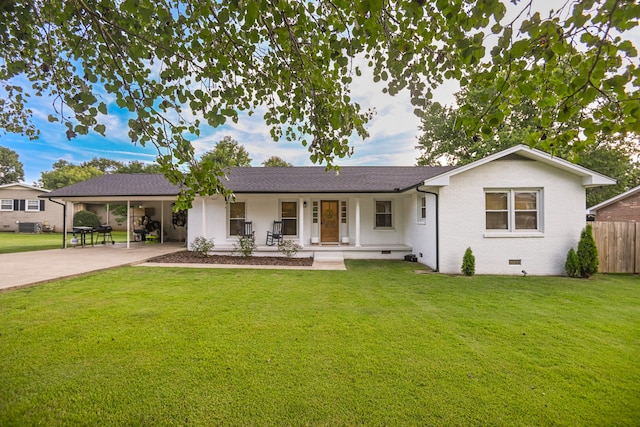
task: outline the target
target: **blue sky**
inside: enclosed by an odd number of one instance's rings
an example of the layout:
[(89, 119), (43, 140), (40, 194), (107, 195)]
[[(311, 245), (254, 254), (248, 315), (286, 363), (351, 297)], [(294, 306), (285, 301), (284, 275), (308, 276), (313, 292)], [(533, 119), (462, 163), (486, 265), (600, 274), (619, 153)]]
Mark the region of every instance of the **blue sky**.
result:
[[(26, 137), (14, 134), (0, 134), (0, 145), (16, 151), (24, 167), (26, 183), (32, 184), (39, 180), (41, 172), (52, 170), (52, 164), (61, 159), (77, 164), (95, 157), (101, 157), (126, 162), (134, 160), (153, 162), (157, 153), (154, 146), (143, 147), (132, 143), (127, 136), (127, 114), (108, 101), (112, 96), (105, 94), (104, 99), (109, 106), (109, 115), (105, 117), (107, 128), (106, 137), (97, 134), (81, 135), (69, 141), (65, 136), (66, 128), (60, 123), (50, 123), (46, 118), (54, 112), (51, 99), (42, 97), (32, 97), (29, 105), (33, 112), (33, 122), (40, 131), (40, 139), (31, 141)], [(420, 120), (413, 113), (408, 93), (404, 92), (393, 97), (382, 92), (382, 84), (375, 84), (366, 73), (352, 85), (352, 98), (359, 102), (363, 109), (375, 108), (376, 114), (367, 127), (371, 136), (364, 141), (355, 137), (351, 142), (355, 149), (352, 157), (338, 160), (339, 165), (414, 165), (419, 154), (416, 147), (419, 135)], [(264, 123), (261, 113), (251, 116), (241, 115), (238, 123), (223, 126), (219, 128), (203, 127), (201, 137), (193, 141), (198, 156), (211, 149), (228, 134), (246, 148), (252, 159), (252, 166), (260, 166), (263, 161), (272, 156), (278, 156), (297, 166), (312, 165), (308, 151), (298, 142), (275, 142), (271, 139), (268, 128)], [(440, 89), (433, 100), (451, 104), (456, 85), (451, 83)]]

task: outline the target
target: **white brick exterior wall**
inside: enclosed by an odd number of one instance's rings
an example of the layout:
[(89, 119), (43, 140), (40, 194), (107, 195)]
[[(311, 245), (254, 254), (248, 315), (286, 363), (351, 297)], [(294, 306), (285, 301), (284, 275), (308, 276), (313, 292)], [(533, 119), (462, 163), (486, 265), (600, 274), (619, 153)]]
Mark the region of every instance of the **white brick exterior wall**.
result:
[[(569, 248), (576, 246), (582, 229), (585, 225), (585, 192), (579, 177), (535, 161), (519, 160), (499, 160), (482, 165), (452, 177), (450, 185), (440, 188), (440, 271), (444, 273), (459, 273), (465, 249), (470, 246), (476, 258), (476, 274), (521, 274), (522, 269), (533, 275), (563, 275), (566, 256)], [(516, 233), (504, 233), (504, 237), (495, 237), (498, 233), (486, 232), (485, 227), (485, 188), (514, 189), (541, 189), (541, 197), (539, 209), (542, 233), (526, 233), (522, 238)], [(509, 260), (521, 260), (521, 265), (509, 265)]]

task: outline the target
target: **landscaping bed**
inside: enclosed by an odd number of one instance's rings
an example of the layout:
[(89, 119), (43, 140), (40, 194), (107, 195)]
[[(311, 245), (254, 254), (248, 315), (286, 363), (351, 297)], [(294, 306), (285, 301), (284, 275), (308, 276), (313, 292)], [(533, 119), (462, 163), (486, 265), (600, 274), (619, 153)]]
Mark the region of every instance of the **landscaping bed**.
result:
[(183, 263), (206, 264), (226, 264), (249, 265), (264, 265), (287, 266), (311, 266), (313, 263), (313, 257), (307, 257), (295, 258), (264, 256), (253, 256), (249, 257), (229, 255), (211, 255), (207, 257), (202, 256), (196, 252), (186, 250), (152, 258), (147, 262), (162, 263)]

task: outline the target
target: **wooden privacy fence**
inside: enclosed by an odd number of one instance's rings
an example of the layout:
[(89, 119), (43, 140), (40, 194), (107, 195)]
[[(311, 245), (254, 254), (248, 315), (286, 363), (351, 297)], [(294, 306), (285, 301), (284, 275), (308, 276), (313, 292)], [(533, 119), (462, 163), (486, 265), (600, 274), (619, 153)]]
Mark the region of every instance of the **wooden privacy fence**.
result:
[(593, 223), (593, 232), (599, 254), (599, 272), (606, 273), (640, 273), (640, 222), (613, 222), (597, 221)]

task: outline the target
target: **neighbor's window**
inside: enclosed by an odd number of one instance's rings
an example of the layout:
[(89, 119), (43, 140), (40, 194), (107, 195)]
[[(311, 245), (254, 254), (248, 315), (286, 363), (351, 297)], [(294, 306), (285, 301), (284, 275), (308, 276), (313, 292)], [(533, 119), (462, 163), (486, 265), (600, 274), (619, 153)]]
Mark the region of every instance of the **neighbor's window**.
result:
[(246, 217), (246, 206), (245, 202), (234, 202), (229, 204), (229, 235), (233, 236), (235, 235), (239, 235), (243, 232), (244, 224)]
[(392, 228), (392, 202), (388, 200), (386, 201), (376, 201), (375, 222), (375, 228)]
[(38, 200), (27, 200), (26, 203), (26, 211), (28, 211), (35, 212), (40, 211), (40, 201)]
[(281, 204), (281, 219), (283, 223), (282, 231), (283, 235), (289, 235), (293, 236), (297, 235), (297, 202), (293, 201), (282, 201)]
[(540, 230), (540, 217), (539, 213), (540, 203), (540, 191), (534, 190), (506, 190), (504, 191), (487, 191), (485, 194), (486, 230), (493, 230), (516, 231), (536, 230)]
[(0, 210), (3, 211), (13, 211), (14, 203), (12, 199), (3, 199), (1, 200), (0, 201)]

